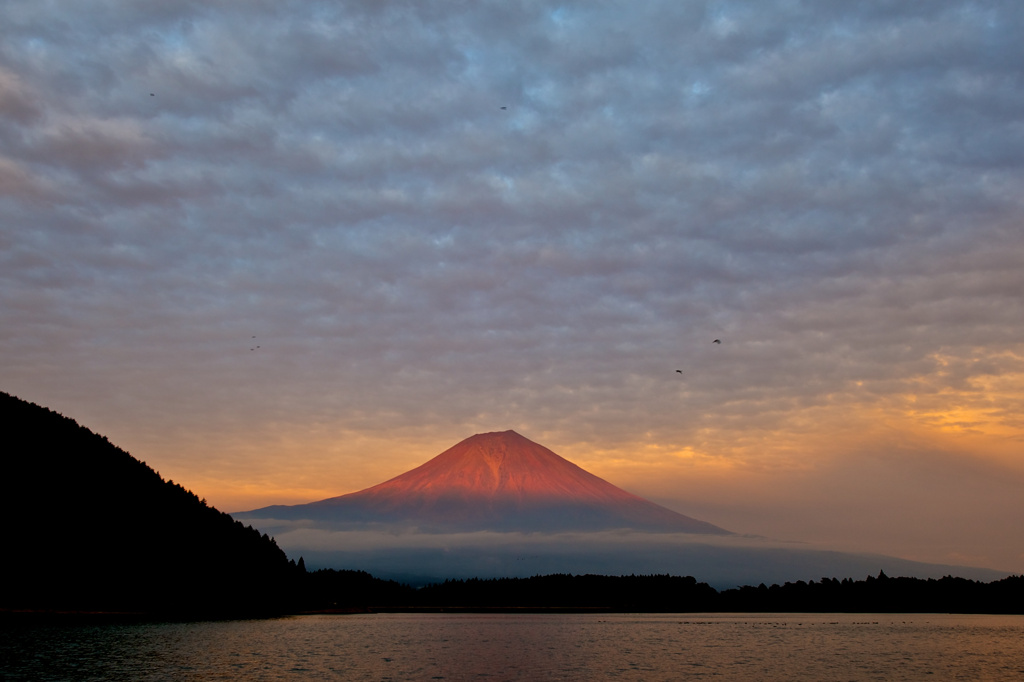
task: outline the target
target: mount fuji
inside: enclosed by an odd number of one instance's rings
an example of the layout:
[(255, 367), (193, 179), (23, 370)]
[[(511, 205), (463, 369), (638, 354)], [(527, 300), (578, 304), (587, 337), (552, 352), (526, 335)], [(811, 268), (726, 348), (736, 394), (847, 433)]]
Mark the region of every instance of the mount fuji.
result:
[(234, 514), (237, 518), (266, 518), (315, 521), (336, 528), (361, 524), (394, 524), (415, 525), (422, 532), (462, 532), (481, 531), (556, 532), (625, 529), (652, 532), (674, 532), (731, 536), (729, 531), (676, 512), (625, 491), (571, 463), (544, 447), (511, 430), (473, 435), (420, 466), (387, 481), (361, 491), (306, 504), (270, 507)]
[(419, 585), (451, 578), (523, 577), (555, 573), (593, 573), (613, 575), (656, 573), (697, 576), (718, 589), (826, 576), (861, 577), (879, 573), (934, 578), (952, 574), (986, 581), (1006, 577), (1005, 573), (983, 569), (921, 563), (888, 556), (841, 552), (799, 543), (733, 533), (706, 522), (685, 516), (618, 488), (513, 431), (474, 434), (420, 466), (367, 489), (306, 504), (269, 507), (231, 514), (272, 535), (291, 556), (303, 556), (310, 568), (359, 568), (377, 576)]

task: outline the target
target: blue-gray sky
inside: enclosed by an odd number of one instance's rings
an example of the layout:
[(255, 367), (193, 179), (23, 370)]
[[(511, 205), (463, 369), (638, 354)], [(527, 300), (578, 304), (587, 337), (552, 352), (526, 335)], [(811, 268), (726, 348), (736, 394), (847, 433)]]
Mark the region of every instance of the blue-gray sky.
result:
[(317, 499), (367, 487), (415, 466), (472, 433), (512, 428), (622, 487), (731, 530), (891, 553), (914, 559), (1024, 570), (1024, 417), (1024, 6), (1014, 0), (871, 1), (425, 2), (6, 0), (0, 8), (0, 389), (72, 416), (226, 510)]

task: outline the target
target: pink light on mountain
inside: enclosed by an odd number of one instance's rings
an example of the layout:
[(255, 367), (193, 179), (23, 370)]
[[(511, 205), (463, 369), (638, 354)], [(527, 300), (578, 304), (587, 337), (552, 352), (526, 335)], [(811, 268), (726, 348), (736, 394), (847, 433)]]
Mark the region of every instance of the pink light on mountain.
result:
[(709, 523), (690, 518), (620, 489), (515, 432), (509, 431), (473, 435), (418, 467), (378, 485), (353, 493), (303, 505), (270, 507), (238, 515), (243, 518), (268, 517), (287, 519), (307, 519), (334, 524), (397, 523), (414, 525), (424, 530), (583, 531), (624, 528), (651, 531), (721, 534), (730, 533)]

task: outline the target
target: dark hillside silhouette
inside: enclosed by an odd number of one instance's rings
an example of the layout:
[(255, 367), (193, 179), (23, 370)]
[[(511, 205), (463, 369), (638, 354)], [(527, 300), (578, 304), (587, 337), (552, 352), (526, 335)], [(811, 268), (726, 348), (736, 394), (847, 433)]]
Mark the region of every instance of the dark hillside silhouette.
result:
[(301, 574), (295, 604), (297, 611), (360, 611), (372, 609), (404, 608), (417, 603), (417, 590), (407, 585), (393, 581), (376, 578), (364, 571), (349, 570), (321, 569)]
[(736, 588), (719, 592), (694, 578), (665, 575), (644, 575), (616, 576), (559, 574), (521, 578), (450, 580), (427, 586), (415, 592), (415, 605), (421, 608), (504, 609), (588, 608), (597, 610), (637, 612), (801, 612), (900, 613), (942, 612), (1024, 614), (1024, 576), (1013, 576), (989, 583), (951, 577), (939, 579), (889, 578), (881, 572), (877, 578), (870, 576), (863, 580), (824, 578), (819, 581), (787, 583), (781, 585)]
[(839, 612), (912, 613), (919, 612), (1024, 614), (1024, 576), (1013, 576), (987, 583), (949, 576), (937, 580), (908, 577), (890, 578), (881, 571), (877, 577), (869, 576), (864, 580), (823, 578), (819, 581), (797, 581), (768, 587), (763, 584), (756, 587), (748, 586), (720, 592), (717, 610), (724, 611), (779, 612)]
[(612, 611), (639, 612), (689, 612), (714, 610), (719, 594), (706, 583), (698, 583), (695, 578), (665, 575), (615, 576), (552, 574), (527, 578), (451, 580), (423, 587), (416, 595), (417, 603), (424, 606), (475, 608), (499, 607), (512, 608), (588, 608)]
[(182, 486), (164, 480), (154, 470), (75, 421), (47, 409), (0, 392), (0, 427), (4, 441), (0, 498), (4, 528), (4, 559), (0, 573), (0, 608), (15, 609), (92, 610), (200, 614), (240, 614), (278, 611), (290, 604), (296, 568), (273, 540), (212, 507)]

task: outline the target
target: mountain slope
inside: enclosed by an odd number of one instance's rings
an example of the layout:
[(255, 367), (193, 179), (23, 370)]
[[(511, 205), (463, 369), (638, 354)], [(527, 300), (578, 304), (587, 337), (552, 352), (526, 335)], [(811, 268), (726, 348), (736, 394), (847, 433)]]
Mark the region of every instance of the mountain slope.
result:
[(182, 487), (163, 479), (147, 465), (69, 418), (0, 392), (0, 429), (6, 444), (0, 457), (4, 471), (0, 491), (0, 513), (5, 525), (4, 547), (5, 561), (0, 562), (0, 608), (242, 614), (275, 610), (285, 597), (286, 581), (296, 570), (273, 540), (210, 506)]
[(544, 531), (625, 529), (729, 535), (728, 531), (675, 512), (620, 489), (515, 432), (507, 431), (473, 435), (417, 468), (365, 490), (304, 505), (274, 506), (235, 515), (244, 518), (308, 519), (338, 525), (368, 523), (411, 523), (424, 530), (445, 531), (499, 530), (533, 532)]

